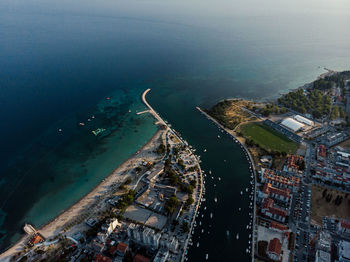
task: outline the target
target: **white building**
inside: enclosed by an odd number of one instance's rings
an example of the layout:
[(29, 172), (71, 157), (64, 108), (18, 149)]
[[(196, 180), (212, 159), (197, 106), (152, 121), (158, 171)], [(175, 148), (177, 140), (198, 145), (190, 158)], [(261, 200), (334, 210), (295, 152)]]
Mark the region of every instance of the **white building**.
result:
[(304, 117), (299, 115), (295, 115), (294, 118), (295, 120), (302, 123), (307, 125), (312, 126), (314, 125), (314, 122)]
[(350, 262), (350, 242), (342, 241), (340, 241), (338, 249), (339, 262)]
[(326, 252), (331, 252), (331, 235), (328, 233), (324, 231), (321, 231), (319, 235), (317, 244), (317, 248)]
[(331, 257), (330, 253), (320, 250), (318, 250), (316, 251), (315, 262), (331, 262)]
[(157, 253), (155, 258), (154, 258), (153, 262), (163, 262), (167, 261), (167, 259), (169, 255), (169, 251), (165, 249), (162, 250), (161, 248)]
[(304, 124), (295, 120), (291, 118), (288, 118), (284, 119), (281, 123), (281, 125), (293, 131), (293, 132), (297, 132), (298, 131), (304, 127)]

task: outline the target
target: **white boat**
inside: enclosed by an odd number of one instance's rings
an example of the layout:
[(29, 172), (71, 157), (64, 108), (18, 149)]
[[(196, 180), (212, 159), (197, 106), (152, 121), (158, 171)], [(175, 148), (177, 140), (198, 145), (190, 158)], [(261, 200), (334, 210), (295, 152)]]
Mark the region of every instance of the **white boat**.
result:
[(220, 138), (220, 135), (216, 136), (219, 138)]
[(206, 260), (208, 260), (208, 254), (206, 254)]
[(230, 234), (229, 230), (226, 230), (226, 235), (229, 236)]
[(218, 177), (218, 180), (221, 181), (221, 177)]
[(203, 152), (206, 152), (207, 150), (208, 149), (204, 149)]
[(212, 220), (213, 216), (213, 213), (210, 213), (210, 217)]
[(215, 203), (217, 203), (217, 197), (214, 198)]
[(243, 193), (244, 192), (240, 191), (240, 194), (243, 195)]
[(210, 176), (212, 173), (212, 171), (210, 169), (209, 172)]
[(237, 232), (236, 237), (237, 241), (239, 238), (239, 234)]
[(196, 246), (199, 247), (199, 243), (198, 241)]

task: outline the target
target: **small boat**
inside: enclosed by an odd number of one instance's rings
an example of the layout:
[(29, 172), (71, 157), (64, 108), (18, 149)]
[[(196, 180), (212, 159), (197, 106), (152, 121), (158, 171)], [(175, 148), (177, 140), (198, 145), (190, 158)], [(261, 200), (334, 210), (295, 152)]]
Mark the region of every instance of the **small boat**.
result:
[(217, 204), (217, 198), (215, 196), (214, 200)]
[(220, 135), (216, 136), (219, 138), (220, 138)]
[(85, 126), (85, 123), (83, 122), (79, 122), (79, 126)]
[(229, 236), (230, 234), (229, 230), (226, 230), (226, 235)]
[(62, 132), (62, 129), (60, 128), (59, 127), (58, 132)]
[(206, 254), (206, 260), (208, 260), (208, 254)]
[(240, 194), (243, 195), (243, 193), (244, 192), (240, 191)]
[(198, 241), (196, 247), (199, 247), (199, 243)]
[(218, 177), (218, 180), (221, 181), (221, 177)]
[(202, 228), (201, 233), (204, 233), (204, 229), (203, 230)]
[(212, 171), (210, 169), (208, 173), (211, 175), (212, 173)]
[(241, 211), (241, 208), (239, 208), (239, 211)]
[(206, 152), (207, 150), (208, 149), (204, 149), (203, 152)]
[(237, 241), (239, 238), (239, 234), (237, 232), (236, 237)]
[(213, 216), (213, 213), (210, 213), (210, 217), (212, 220)]

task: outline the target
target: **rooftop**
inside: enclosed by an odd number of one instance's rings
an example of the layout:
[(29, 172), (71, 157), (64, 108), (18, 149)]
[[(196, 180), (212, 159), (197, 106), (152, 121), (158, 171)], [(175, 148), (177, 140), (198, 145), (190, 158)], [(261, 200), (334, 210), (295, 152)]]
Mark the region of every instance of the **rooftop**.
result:
[(282, 244), (278, 238), (275, 238), (271, 240), (269, 244), (268, 251), (268, 252), (277, 254), (279, 256), (281, 253)]

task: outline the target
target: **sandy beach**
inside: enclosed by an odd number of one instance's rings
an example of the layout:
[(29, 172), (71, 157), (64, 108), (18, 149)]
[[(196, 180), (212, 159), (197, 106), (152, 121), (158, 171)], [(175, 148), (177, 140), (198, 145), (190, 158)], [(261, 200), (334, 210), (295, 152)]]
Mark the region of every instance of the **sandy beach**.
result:
[[(122, 164), (116, 168), (113, 172), (91, 191), (72, 206), (64, 211), (51, 221), (38, 230), (42, 235), (48, 239), (53, 238), (59, 234), (71, 235), (75, 232), (85, 228), (84, 218), (92, 216), (98, 212), (103, 211), (106, 205), (104, 200), (110, 195), (121, 193), (118, 187), (129, 177), (135, 182), (137, 175), (133, 171), (135, 167), (139, 166), (142, 161), (150, 161), (155, 160), (158, 156), (153, 152), (158, 145), (160, 140), (164, 134), (164, 130), (158, 130), (155, 134), (139, 151), (134, 154)], [(0, 261), (9, 261), (12, 256), (23, 250), (23, 246), (28, 236), (23, 236), (16, 244), (0, 255)], [(71, 226), (67, 230), (67, 224), (71, 224)]]

